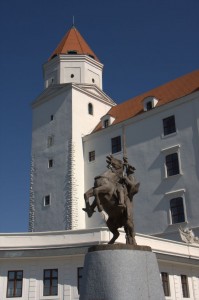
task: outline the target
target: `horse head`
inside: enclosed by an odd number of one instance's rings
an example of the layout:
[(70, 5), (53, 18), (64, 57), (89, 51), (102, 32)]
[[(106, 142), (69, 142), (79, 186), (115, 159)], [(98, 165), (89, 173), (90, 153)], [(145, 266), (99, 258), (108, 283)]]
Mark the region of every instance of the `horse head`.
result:
[(119, 170), (123, 169), (123, 162), (120, 160), (116, 158), (114, 158), (111, 154), (106, 157), (106, 161), (108, 164), (108, 166), (110, 166), (114, 168), (115, 170)]

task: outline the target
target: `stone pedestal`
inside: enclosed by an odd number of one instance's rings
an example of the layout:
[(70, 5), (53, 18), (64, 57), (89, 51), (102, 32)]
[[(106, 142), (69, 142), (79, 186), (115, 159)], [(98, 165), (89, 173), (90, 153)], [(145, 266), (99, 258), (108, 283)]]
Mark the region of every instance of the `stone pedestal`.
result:
[(159, 300), (163, 300), (165, 299), (162, 287), (159, 271), (155, 254), (151, 252), (151, 248), (146, 246), (135, 246), (118, 244), (120, 245), (100, 245), (91, 247), (85, 258), (84, 267), (82, 289), (80, 292), (80, 300)]

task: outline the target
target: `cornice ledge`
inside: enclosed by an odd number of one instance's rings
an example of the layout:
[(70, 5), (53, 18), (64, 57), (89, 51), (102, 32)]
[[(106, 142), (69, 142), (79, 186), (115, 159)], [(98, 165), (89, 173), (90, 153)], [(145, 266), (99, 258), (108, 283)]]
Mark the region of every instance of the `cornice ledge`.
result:
[(52, 96), (60, 94), (64, 90), (68, 90), (70, 89), (72, 84), (70, 83), (63, 83), (65, 84), (61, 84), (53, 85), (44, 90), (31, 104), (32, 108), (34, 108), (43, 103), (49, 100)]
[[(77, 90), (80, 91), (85, 94), (93, 97), (96, 98), (96, 99), (101, 101), (112, 105), (113, 106), (117, 105), (112, 99), (101, 90), (94, 85), (95, 88), (93, 89), (98, 92), (99, 92), (100, 95), (98, 96), (97, 94), (93, 93), (89, 90), (88, 91), (85, 87), (93, 88), (93, 85), (89, 85), (79, 84), (72, 83), (72, 87)], [(101, 98), (100, 96), (101, 94)]]

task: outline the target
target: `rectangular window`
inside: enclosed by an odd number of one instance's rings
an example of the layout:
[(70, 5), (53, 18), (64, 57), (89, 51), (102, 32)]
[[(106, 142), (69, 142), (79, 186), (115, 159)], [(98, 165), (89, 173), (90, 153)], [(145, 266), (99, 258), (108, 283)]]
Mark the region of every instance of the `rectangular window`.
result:
[(189, 292), (188, 283), (187, 276), (185, 275), (181, 275), (181, 280), (182, 290), (183, 298), (189, 298)]
[(150, 101), (146, 103), (146, 109), (147, 111), (152, 109), (153, 107), (152, 101)]
[(109, 120), (107, 119), (105, 120), (104, 121), (104, 128), (107, 128), (109, 125)]
[(58, 295), (58, 269), (46, 269), (45, 271), (44, 269), (43, 282), (43, 296), (53, 296)]
[(7, 298), (16, 297), (22, 297), (22, 293), (23, 275), (23, 271), (8, 271), (8, 275), (7, 290)]
[(163, 120), (163, 127), (164, 135), (168, 135), (172, 133), (176, 132), (175, 117), (174, 115), (168, 117), (164, 119)]
[(83, 267), (78, 267), (77, 270), (77, 284), (78, 292), (80, 295), (80, 289), (82, 284), (83, 272)]
[(89, 162), (96, 160), (95, 159), (95, 151), (90, 151), (89, 154)]
[(48, 160), (48, 168), (52, 168), (53, 166), (53, 159), (49, 159), (51, 160)]
[(169, 281), (169, 277), (168, 273), (164, 272), (161, 273), (162, 281), (162, 283), (165, 297), (166, 296), (170, 296), (170, 288)]
[(112, 153), (113, 154), (121, 151), (121, 136), (116, 136), (118, 137), (115, 137), (111, 139)]
[(184, 208), (183, 203), (183, 199), (182, 197), (178, 197), (170, 200), (170, 204), (171, 218), (172, 224), (183, 222), (185, 221)]
[(54, 141), (54, 137), (53, 136), (49, 136), (47, 142), (47, 146), (50, 147), (53, 145)]
[(54, 115), (51, 115), (50, 117), (50, 121), (53, 121), (54, 117)]
[(50, 195), (46, 195), (44, 198), (44, 206), (49, 206), (50, 204)]
[(167, 176), (172, 176), (178, 174), (179, 174), (179, 166), (178, 153), (173, 153), (166, 156), (166, 162)]

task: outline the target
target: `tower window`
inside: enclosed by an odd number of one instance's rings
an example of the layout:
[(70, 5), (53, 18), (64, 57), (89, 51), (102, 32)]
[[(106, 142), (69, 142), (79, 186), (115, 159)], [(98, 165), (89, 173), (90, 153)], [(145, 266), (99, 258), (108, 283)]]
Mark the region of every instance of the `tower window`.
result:
[(51, 201), (50, 196), (51, 195), (46, 195), (44, 198), (44, 206), (49, 206)]
[(50, 121), (53, 121), (54, 117), (54, 115), (51, 115), (50, 117)]
[(112, 153), (113, 154), (121, 151), (121, 136), (116, 136), (118, 137), (115, 137), (111, 139)]
[(89, 103), (88, 106), (88, 113), (91, 115), (93, 115), (93, 107), (92, 103)]
[(49, 136), (47, 142), (47, 146), (50, 147), (53, 145), (54, 141), (54, 137), (53, 136)]
[(172, 176), (178, 174), (179, 174), (179, 166), (178, 153), (173, 153), (166, 156), (166, 166), (167, 176)]
[(71, 74), (71, 78), (74, 78), (74, 74)]
[(89, 154), (89, 162), (96, 160), (95, 159), (95, 151), (90, 151)]
[(183, 298), (189, 298), (189, 291), (188, 284), (188, 280), (186, 275), (181, 275), (181, 280), (182, 290)]
[(93, 78), (92, 77), (92, 82), (95, 83), (95, 79)]
[(88, 55), (88, 56), (94, 59), (96, 58), (92, 55), (90, 54), (89, 54)]
[(168, 273), (165, 272), (161, 272), (162, 282), (164, 293), (165, 296), (170, 296), (170, 288), (169, 281), (169, 277)]
[(22, 291), (23, 275), (23, 271), (8, 271), (7, 291), (7, 298), (16, 297), (22, 297)]
[(75, 50), (71, 50), (66, 53), (70, 54), (74, 55), (77, 54), (77, 51)]
[(168, 117), (164, 119), (163, 120), (163, 127), (164, 135), (168, 135), (172, 133), (176, 132), (175, 117), (174, 115)]
[(48, 168), (52, 168), (53, 166), (53, 159), (49, 159), (51, 160), (48, 160)]
[(43, 296), (53, 296), (58, 295), (58, 269), (46, 269), (45, 271), (44, 269), (43, 282)]
[(185, 221), (184, 208), (183, 203), (183, 199), (182, 197), (178, 197), (170, 200), (170, 204), (171, 220), (172, 224), (180, 223)]

